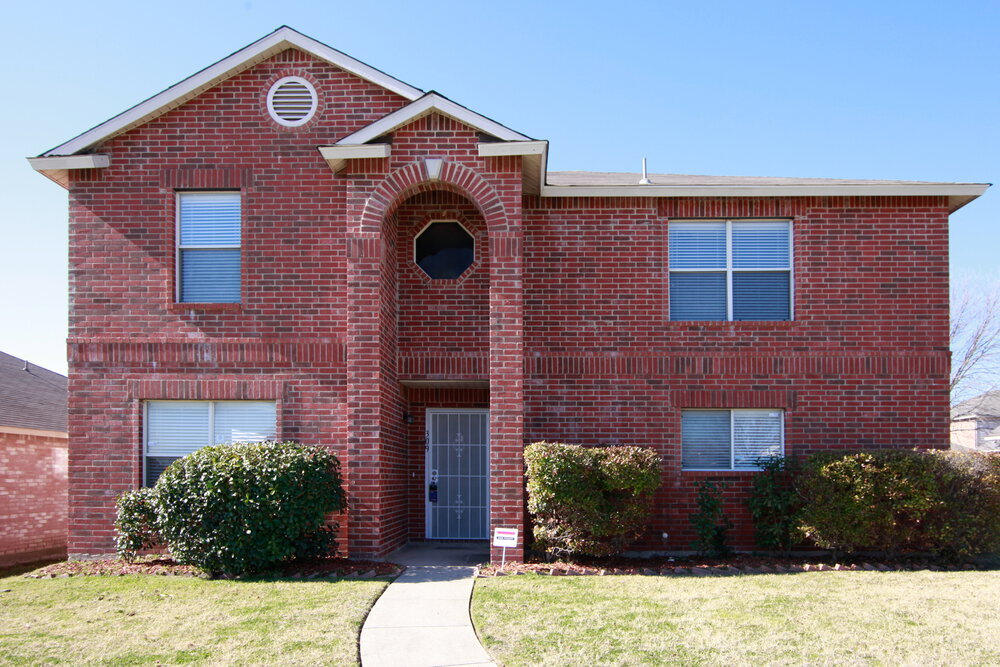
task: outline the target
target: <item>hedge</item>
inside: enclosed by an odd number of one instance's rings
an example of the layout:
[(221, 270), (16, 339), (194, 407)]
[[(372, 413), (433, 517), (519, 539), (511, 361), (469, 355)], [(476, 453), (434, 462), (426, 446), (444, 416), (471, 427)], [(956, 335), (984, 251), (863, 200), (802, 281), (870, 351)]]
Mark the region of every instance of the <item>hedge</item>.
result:
[(660, 457), (654, 450), (640, 447), (616, 446), (591, 448), (563, 443), (537, 442), (526, 447), (524, 454), (527, 470), (528, 509), (532, 516), (535, 545), (551, 557), (580, 555), (603, 556), (619, 553), (641, 534), (651, 515), (653, 493), (660, 485)]
[(875, 551), (896, 555), (912, 551), (928, 552), (941, 556), (954, 558), (992, 552), (1000, 549), (1000, 458), (979, 453), (895, 450), (876, 450), (813, 454), (806, 460), (803, 472), (795, 484), (802, 501), (799, 527), (803, 535), (820, 547), (847, 552)]

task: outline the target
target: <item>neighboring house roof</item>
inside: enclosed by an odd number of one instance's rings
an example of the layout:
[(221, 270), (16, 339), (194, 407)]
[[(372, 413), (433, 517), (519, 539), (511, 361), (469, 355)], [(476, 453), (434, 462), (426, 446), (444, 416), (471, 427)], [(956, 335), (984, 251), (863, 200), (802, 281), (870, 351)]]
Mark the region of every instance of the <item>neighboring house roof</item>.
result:
[(962, 402), (952, 408), (951, 415), (952, 420), (977, 418), (980, 419), (1000, 419), (1000, 390), (988, 392)]
[(0, 426), (28, 429), (65, 432), (67, 428), (67, 377), (6, 354), (0, 351)]
[[(33, 168), (67, 188), (69, 169), (100, 169), (110, 165), (110, 156), (93, 153), (94, 148), (111, 138), (147, 122), (183, 104), (218, 83), (286, 49), (294, 47), (400, 95), (412, 103), (341, 140), (334, 146), (318, 147), (335, 172), (348, 159), (386, 158), (390, 151), (384, 148), (360, 148), (363, 144), (425, 114), (438, 111), (506, 142), (525, 144), (529, 138), (433, 92), (426, 93), (284, 25), (272, 33), (105, 122), (29, 161)], [(776, 197), (853, 196), (946, 196), (952, 212), (981, 195), (989, 184), (825, 179), (770, 178), (652, 175), (648, 184), (639, 184), (639, 175), (596, 172), (547, 172), (547, 146), (517, 145), (505, 151), (497, 147), (480, 148), (481, 156), (524, 155), (530, 164), (525, 174), (528, 184), (525, 191), (545, 197)]]

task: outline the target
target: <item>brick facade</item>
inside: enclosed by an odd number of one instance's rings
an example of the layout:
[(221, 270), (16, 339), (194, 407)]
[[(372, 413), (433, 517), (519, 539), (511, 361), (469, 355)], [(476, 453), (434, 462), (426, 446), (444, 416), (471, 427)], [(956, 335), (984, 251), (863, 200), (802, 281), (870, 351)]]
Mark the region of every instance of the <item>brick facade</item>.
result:
[[(751, 547), (751, 529), (743, 502), (751, 472), (687, 473), (680, 469), (680, 409), (703, 407), (784, 409), (788, 454), (843, 447), (944, 447), (948, 441), (948, 197), (786, 197), (768, 198), (544, 197), (524, 191), (524, 157), (479, 157), (480, 132), (440, 113), (426, 114), (392, 131), (390, 158), (353, 160), (335, 175), (317, 153), (317, 146), (329, 144), (404, 106), (408, 100), (300, 51), (290, 49), (247, 68), (179, 106), (98, 146), (110, 167), (70, 172), (70, 554), (110, 552), (114, 498), (141, 483), (142, 401), (153, 399), (275, 399), (280, 436), (332, 447), (343, 462), (351, 503), (345, 522), (346, 548), (353, 555), (381, 555), (424, 534), (423, 444), (424, 410), (435, 407), (489, 407), (492, 525), (525, 526), (522, 449), (527, 442), (544, 439), (592, 444), (625, 443), (655, 447), (665, 460), (655, 517), (637, 549), (688, 549), (695, 484), (706, 477), (731, 481), (726, 495), (738, 546)], [(669, 322), (667, 224), (674, 218), (774, 218), (791, 219), (794, 239), (794, 322)], [(241, 304), (175, 304), (175, 204), (178, 189), (239, 189), (243, 201), (242, 294)], [(476, 262), (458, 281), (430, 281), (412, 264), (413, 235), (433, 219), (459, 220), (476, 238)], [(284, 128), (270, 119), (262, 100), (270, 83), (285, 75), (303, 76), (314, 84), (322, 100), (316, 116), (302, 128)], [(427, 159), (444, 160), (440, 173), (432, 178)]]
[(66, 557), (67, 549), (67, 440), (64, 433), (0, 428), (0, 567), (50, 558)]

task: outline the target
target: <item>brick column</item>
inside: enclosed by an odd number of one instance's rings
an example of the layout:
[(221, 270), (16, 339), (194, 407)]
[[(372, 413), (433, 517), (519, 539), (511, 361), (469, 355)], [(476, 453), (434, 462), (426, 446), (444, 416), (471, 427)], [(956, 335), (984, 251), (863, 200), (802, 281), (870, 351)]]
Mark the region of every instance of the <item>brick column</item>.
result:
[[(524, 537), (523, 414), (523, 296), (522, 291), (523, 239), (520, 227), (520, 208), (508, 208), (507, 231), (491, 233), (490, 330), (490, 466), (491, 481), (490, 502), (491, 527), (515, 527), (519, 529), (519, 544), (517, 548), (507, 550), (507, 560), (522, 560)], [(491, 548), (492, 561), (500, 560), (500, 548)]]
[(356, 232), (348, 237), (348, 321), (346, 346), (347, 404), (347, 482), (349, 498), (349, 554), (353, 557), (378, 555), (382, 547), (382, 519), (384, 511), (380, 486), (381, 414), (383, 407), (381, 378), (380, 319), (380, 261), (382, 249), (381, 234), (376, 232)]

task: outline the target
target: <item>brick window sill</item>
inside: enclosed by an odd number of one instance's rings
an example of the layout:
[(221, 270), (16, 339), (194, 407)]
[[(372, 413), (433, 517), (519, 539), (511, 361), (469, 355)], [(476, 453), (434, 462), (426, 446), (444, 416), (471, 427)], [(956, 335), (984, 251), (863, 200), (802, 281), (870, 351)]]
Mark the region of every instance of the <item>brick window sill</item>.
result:
[(238, 303), (173, 303), (168, 306), (169, 312), (176, 313), (192, 312), (205, 313), (226, 313), (228, 312), (237, 313), (242, 311), (242, 304)]
[(664, 323), (667, 329), (696, 331), (711, 330), (753, 330), (757, 331), (764, 330), (782, 330), (794, 328), (797, 322), (793, 320), (779, 321), (758, 321), (742, 320), (740, 321), (668, 321)]

